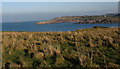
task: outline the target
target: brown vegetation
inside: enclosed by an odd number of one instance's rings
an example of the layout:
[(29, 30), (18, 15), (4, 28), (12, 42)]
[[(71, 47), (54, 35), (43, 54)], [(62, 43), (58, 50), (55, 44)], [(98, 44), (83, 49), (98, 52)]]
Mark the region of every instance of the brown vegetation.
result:
[(59, 23), (72, 22), (79, 22), (77, 23), (73, 23), (76, 24), (87, 24), (91, 23), (89, 24), (102, 23), (114, 23), (118, 22), (116, 23), (120, 22), (120, 20), (117, 18), (120, 18), (120, 16), (108, 16), (103, 15), (99, 16), (67, 16), (59, 17), (46, 21), (35, 23), (38, 24), (50, 24)]
[(120, 50), (120, 36), (119, 38), (120, 33), (119, 28), (104, 28), (98, 27), (100, 28), (94, 28), (78, 30), (74, 31), (64, 32), (4, 32), (2, 33), (3, 35), (2, 45), (3, 49), (2, 48), (3, 58), (3, 66), (4, 68), (6, 64), (7, 65), (11, 67), (35, 67), (33, 68), (42, 67), (120, 67), (120, 54), (119, 56)]

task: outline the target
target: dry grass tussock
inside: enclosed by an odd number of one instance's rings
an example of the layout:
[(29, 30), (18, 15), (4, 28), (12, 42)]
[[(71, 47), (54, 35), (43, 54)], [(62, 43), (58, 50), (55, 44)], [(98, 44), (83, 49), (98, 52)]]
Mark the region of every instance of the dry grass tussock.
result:
[(10, 66), (13, 67), (36, 67), (34, 68), (41, 67), (119, 67), (120, 65), (120, 60), (119, 56), (120, 50), (120, 36), (119, 38), (120, 33), (119, 28), (88, 28), (90, 29), (85, 29), (73, 31), (65, 32), (2, 32), (3, 36), (2, 37), (2, 43), (3, 50), (2, 48), (3, 58), (3, 67), (5, 67), (5, 64), (10, 63)]

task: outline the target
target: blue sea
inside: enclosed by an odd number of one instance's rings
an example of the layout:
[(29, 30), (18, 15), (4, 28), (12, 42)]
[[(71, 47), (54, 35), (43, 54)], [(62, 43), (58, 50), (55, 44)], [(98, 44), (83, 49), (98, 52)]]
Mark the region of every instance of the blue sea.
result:
[(36, 21), (31, 21), (29, 22), (14, 22), (2, 23), (2, 31), (25, 31), (40, 32), (55, 31), (72, 31), (80, 29), (91, 28), (95, 26), (99, 26), (110, 27), (120, 27), (118, 24), (119, 23), (115, 23), (101, 24), (72, 24), (75, 22), (63, 23), (49, 24), (34, 24), (38, 22)]

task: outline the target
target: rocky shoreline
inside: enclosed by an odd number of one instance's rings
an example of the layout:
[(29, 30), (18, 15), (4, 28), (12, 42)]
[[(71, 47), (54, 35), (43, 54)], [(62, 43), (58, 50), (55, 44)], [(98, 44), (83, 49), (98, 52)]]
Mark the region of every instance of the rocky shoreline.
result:
[(100, 16), (67, 16), (59, 17), (46, 21), (35, 23), (38, 24), (51, 24), (60, 23), (73, 22), (77, 22), (73, 24), (90, 24), (103, 23), (111, 23), (120, 22), (119, 18), (120, 18), (119, 16), (108, 16), (102, 15)]
[(114, 23), (110, 20), (102, 19), (104, 20), (87, 20), (81, 21), (77, 23), (72, 23), (75, 24), (89, 24), (87, 23), (91, 24), (102, 23)]

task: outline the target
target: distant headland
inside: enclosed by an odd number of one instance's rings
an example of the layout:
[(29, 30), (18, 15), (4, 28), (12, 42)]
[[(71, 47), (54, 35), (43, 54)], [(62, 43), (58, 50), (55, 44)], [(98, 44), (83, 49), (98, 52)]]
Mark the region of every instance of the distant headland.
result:
[(117, 18), (120, 18), (120, 14), (107, 14), (105, 15), (101, 15), (87, 16), (65, 16), (59, 17), (46, 21), (35, 23), (38, 24), (50, 24), (59, 23), (72, 22), (77, 22), (72, 24), (89, 24), (102, 23), (113, 23), (120, 22), (120, 20)]

